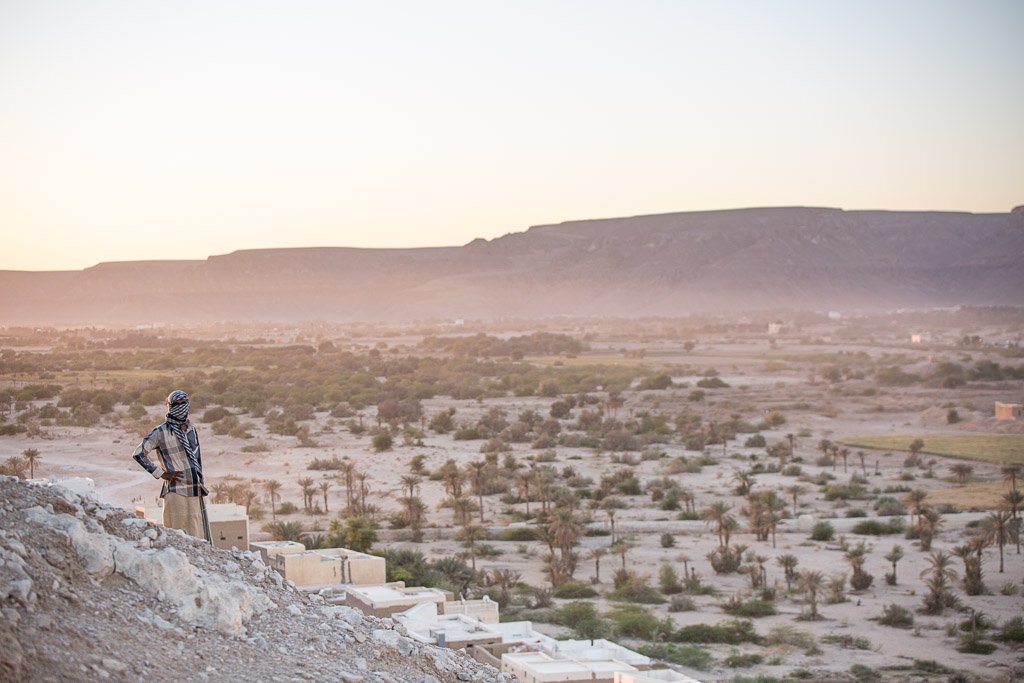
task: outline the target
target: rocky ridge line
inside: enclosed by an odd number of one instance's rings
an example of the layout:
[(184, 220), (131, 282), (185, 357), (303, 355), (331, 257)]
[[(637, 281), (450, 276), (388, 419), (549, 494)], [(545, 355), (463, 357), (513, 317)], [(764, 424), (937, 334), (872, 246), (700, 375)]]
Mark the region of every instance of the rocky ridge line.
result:
[(305, 681), (309, 680), (437, 683), (453, 681), (505, 682), (513, 679), (458, 652), (417, 643), (393, 620), (368, 617), (349, 607), (328, 605), (321, 596), (298, 591), (252, 552), (219, 550), (174, 530), (167, 530), (59, 487), (39, 487), (4, 476), (0, 480), (0, 680), (35, 681), (96, 680), (153, 681)]

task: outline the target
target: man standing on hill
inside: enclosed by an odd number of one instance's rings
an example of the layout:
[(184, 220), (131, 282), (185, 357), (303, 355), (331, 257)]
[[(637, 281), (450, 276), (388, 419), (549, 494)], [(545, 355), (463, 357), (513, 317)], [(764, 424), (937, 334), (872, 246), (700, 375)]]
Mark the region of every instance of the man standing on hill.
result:
[[(191, 535), (211, 541), (204, 498), (209, 492), (204, 485), (200, 450), (197, 431), (188, 420), (189, 408), (189, 397), (184, 391), (175, 390), (167, 398), (166, 422), (158, 426), (144, 438), (133, 454), (133, 458), (154, 477), (164, 481), (160, 496), (164, 499), (163, 522), (166, 527), (180, 529)], [(153, 451), (157, 452), (159, 464), (153, 462), (147, 455)]]

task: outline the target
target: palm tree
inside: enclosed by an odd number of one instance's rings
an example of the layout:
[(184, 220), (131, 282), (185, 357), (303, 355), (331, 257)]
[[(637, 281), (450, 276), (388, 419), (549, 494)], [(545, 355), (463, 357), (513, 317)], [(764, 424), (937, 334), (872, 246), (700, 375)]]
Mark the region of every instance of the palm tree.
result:
[(304, 528), (301, 522), (295, 521), (274, 521), (264, 526), (264, 531), (270, 533), (272, 540), (279, 541), (299, 541), (304, 533)]
[(787, 584), (787, 591), (792, 591), (792, 584), (798, 577), (796, 570), (798, 562), (798, 558), (791, 554), (785, 554), (776, 558), (778, 563), (784, 570), (785, 579)]
[(520, 572), (508, 569), (491, 569), (489, 576), (489, 582), (499, 588), (499, 595), (497, 600), (499, 608), (503, 609), (508, 606), (511, 599), (511, 592), (518, 584), (521, 578)]
[(297, 479), (298, 484), (302, 490), (304, 503), (304, 507), (307, 512), (311, 511), (312, 505), (312, 497), (315, 490), (315, 483), (313, 479), (308, 477)]
[(246, 509), (247, 516), (254, 501), (255, 501), (259, 494), (250, 486), (247, 485), (239, 488), (239, 498), (240, 502)]
[(476, 571), (475, 559), (476, 557), (476, 543), (486, 538), (486, 531), (482, 526), (471, 523), (461, 529), (458, 535), (459, 540), (461, 540), (468, 551), (471, 561), (471, 567), (474, 572)]
[(589, 558), (594, 560), (595, 564), (595, 570), (594, 583), (600, 583), (600, 566), (601, 558), (605, 556), (608, 552), (607, 548), (599, 546), (590, 550), (589, 554)]
[(341, 465), (340, 469), (344, 477), (346, 490), (346, 510), (351, 513), (353, 507), (356, 470), (354, 463), (345, 460)]
[[(1000, 505), (1000, 509), (1007, 511), (1011, 514), (1012, 519), (1019, 532), (1021, 521), (1019, 512), (1024, 504), (1024, 494), (1015, 488), (1003, 495)], [(1017, 533), (1016, 550), (1020, 555), (1020, 533)]]
[(866, 465), (866, 453), (862, 450), (858, 450), (857, 453), (861, 464), (862, 470), (863, 475), (865, 479), (867, 478)]
[(1011, 490), (1017, 490), (1017, 480), (1021, 478), (1024, 468), (1021, 464), (1013, 463), (1002, 466), (1001, 470), (1004, 480), (1008, 482)]
[(748, 470), (735, 470), (732, 477), (736, 485), (735, 491), (736, 495), (744, 496), (749, 493), (754, 483), (754, 475), (752, 471)]
[(800, 573), (799, 578), (799, 582), (801, 587), (807, 596), (810, 607), (810, 619), (814, 620), (819, 618), (817, 607), (818, 596), (825, 586), (826, 582), (825, 575), (819, 571), (805, 571)]
[(484, 461), (474, 461), (469, 463), (469, 467), (471, 482), (479, 501), (479, 510), (480, 522), (484, 523), (484, 507), (483, 498), (486, 481), (486, 471), (487, 463)]
[(925, 507), (919, 512), (918, 519), (918, 526), (920, 542), (920, 546), (923, 551), (929, 551), (933, 540), (935, 536), (944, 524), (944, 520), (939, 512), (933, 508), (929, 507)]
[(515, 484), (519, 495), (524, 499), (526, 506), (526, 516), (529, 517), (530, 488), (533, 481), (533, 470), (529, 469), (519, 474), (515, 479)]
[(957, 572), (951, 568), (952, 557), (943, 551), (932, 551), (927, 558), (928, 566), (921, 573), (922, 578), (928, 575), (927, 584), (929, 592), (925, 597), (925, 611), (934, 614), (939, 614), (947, 607), (952, 606), (955, 602), (955, 597), (950, 593), (949, 584), (958, 577)]
[(263, 484), (264, 490), (266, 491), (269, 498), (272, 510), (272, 519), (276, 521), (276, 500), (280, 497), (279, 492), (282, 486), (280, 482), (276, 480), (266, 480)]
[(844, 473), (848, 471), (848, 459), (851, 451), (847, 448), (843, 448), (840, 450), (840, 454), (843, 460), (844, 464)]
[(786, 492), (792, 497), (793, 503), (793, 512), (795, 518), (798, 513), (798, 497), (803, 494), (806, 490), (802, 485), (794, 485), (787, 487)]
[(319, 488), (323, 496), (324, 504), (324, 512), (327, 513), (329, 512), (328, 505), (328, 492), (333, 484), (329, 481), (326, 480), (319, 482)]
[(927, 490), (919, 489), (914, 489), (908, 493), (904, 499), (904, 502), (911, 506), (912, 511), (915, 516), (919, 516), (924, 505), (924, 503), (928, 496)]
[(789, 450), (789, 454), (793, 455), (795, 451), (795, 434), (791, 433), (786, 433), (785, 437), (788, 442)]
[(228, 484), (223, 482), (219, 482), (212, 487), (212, 497), (214, 503), (223, 503), (231, 499), (232, 487)]
[(410, 495), (400, 499), (402, 507), (402, 517), (405, 524), (409, 527), (413, 534), (412, 539), (415, 543), (423, 540), (422, 528), (426, 513), (427, 507), (419, 497)]
[(963, 486), (973, 473), (973, 467), (965, 463), (956, 463), (949, 468), (959, 485)]
[(897, 579), (897, 564), (904, 556), (904, 552), (902, 548), (899, 544), (895, 544), (890, 552), (885, 555), (885, 559), (891, 563), (893, 568), (891, 579), (891, 585), (896, 585)]
[(30, 448), (23, 451), (22, 455), (29, 464), (30, 472), (30, 478), (35, 479), (34, 470), (36, 462), (40, 459), (40, 451), (34, 448)]
[(726, 547), (728, 544), (725, 540), (725, 534), (726, 528), (730, 519), (734, 522), (736, 521), (729, 513), (733, 507), (723, 501), (716, 501), (703, 511), (702, 517), (706, 523), (712, 523), (716, 525), (716, 532), (718, 536), (720, 547)]
[(416, 492), (416, 488), (420, 485), (421, 481), (420, 477), (416, 475), (405, 475), (401, 477), (401, 482), (404, 488), (408, 490), (408, 496), (410, 497), (414, 496)]
[(1019, 530), (1009, 512), (1000, 510), (991, 513), (984, 518), (981, 523), (981, 536), (987, 544), (993, 544), (998, 546), (1000, 559), (999, 572), (1004, 574), (1004, 548), (1005, 544), (1019, 538)]

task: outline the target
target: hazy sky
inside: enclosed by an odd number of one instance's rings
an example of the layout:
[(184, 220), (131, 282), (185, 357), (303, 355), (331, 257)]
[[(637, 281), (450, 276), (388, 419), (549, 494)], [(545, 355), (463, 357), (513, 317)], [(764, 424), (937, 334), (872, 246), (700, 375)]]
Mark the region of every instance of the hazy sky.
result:
[(775, 204), (1003, 212), (1024, 200), (1024, 2), (984, 0), (747, 2), (645, 1), (343, 2), (0, 0), (0, 269), (44, 270), (86, 267), (105, 260), (199, 258), (243, 248), (334, 245), (380, 247), (454, 245), (563, 220)]

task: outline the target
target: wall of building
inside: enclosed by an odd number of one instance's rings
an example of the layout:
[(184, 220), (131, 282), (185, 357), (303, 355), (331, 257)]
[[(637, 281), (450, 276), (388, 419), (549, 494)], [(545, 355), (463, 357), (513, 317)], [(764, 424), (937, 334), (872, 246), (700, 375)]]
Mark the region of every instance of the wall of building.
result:
[(249, 532), (247, 519), (239, 520), (210, 521), (210, 528), (213, 546), (228, 550), (235, 548), (242, 550), (249, 548)]
[(492, 624), (499, 623), (499, 608), (497, 602), (490, 600), (467, 600), (463, 601), (453, 601), (445, 602), (443, 606), (443, 614), (462, 614), (469, 617), (475, 618), (483, 623)]

